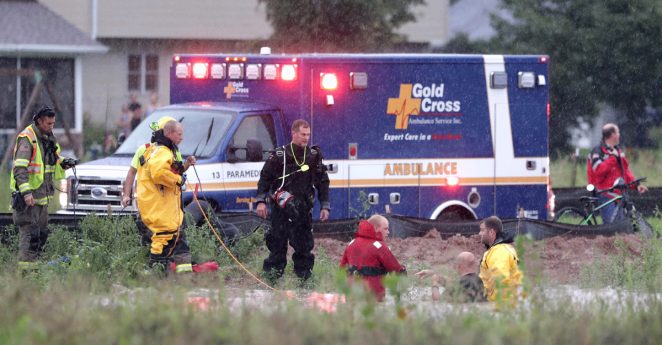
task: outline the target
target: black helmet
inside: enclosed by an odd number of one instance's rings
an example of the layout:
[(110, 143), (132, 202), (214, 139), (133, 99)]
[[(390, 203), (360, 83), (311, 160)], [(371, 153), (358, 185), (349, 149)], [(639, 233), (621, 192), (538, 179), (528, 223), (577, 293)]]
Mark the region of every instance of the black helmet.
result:
[(50, 118), (55, 117), (55, 113), (53, 109), (47, 106), (44, 106), (36, 112), (33, 116), (32, 120), (36, 123), (37, 119), (45, 117), (49, 117)]

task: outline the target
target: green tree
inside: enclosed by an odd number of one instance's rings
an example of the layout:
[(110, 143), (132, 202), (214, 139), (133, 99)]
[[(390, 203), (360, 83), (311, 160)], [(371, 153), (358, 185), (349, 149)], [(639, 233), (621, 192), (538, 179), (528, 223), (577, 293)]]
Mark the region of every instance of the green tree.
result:
[(413, 5), (424, 4), (424, 0), (303, 0), (299, 1), (283, 0), (258, 0), (266, 4), (267, 18), (275, 29), (272, 39), (278, 47), (290, 53), (299, 52), (372, 52), (386, 50), (395, 43), (406, 39), (401, 35), (394, 33), (395, 29), (406, 23), (415, 21), (415, 17), (410, 9)]
[[(579, 118), (590, 121), (598, 114), (599, 104), (606, 104), (625, 114), (629, 123), (636, 123), (644, 115), (647, 104), (654, 107), (662, 106), (662, 95), (659, 91), (662, 81), (662, 2), (653, 0), (502, 0), (505, 8), (511, 11), (514, 20), (506, 20), (493, 14), (491, 24), (498, 34), (489, 41), (468, 42), (466, 37), (458, 37), (450, 42), (450, 47), (459, 47), (465, 50), (484, 49), (488, 52), (503, 54), (546, 54), (550, 56), (550, 154), (570, 150), (568, 128), (576, 124)], [(626, 133), (622, 137), (642, 135), (636, 132)]]

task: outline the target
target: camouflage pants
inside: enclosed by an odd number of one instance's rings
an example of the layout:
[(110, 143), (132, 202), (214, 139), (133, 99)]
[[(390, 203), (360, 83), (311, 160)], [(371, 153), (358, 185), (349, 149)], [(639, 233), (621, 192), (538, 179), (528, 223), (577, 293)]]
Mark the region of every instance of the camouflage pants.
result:
[(14, 225), (19, 227), (19, 251), (18, 255), (19, 263), (19, 267), (23, 269), (34, 269), (38, 268), (38, 261), (47, 239), (50, 232), (48, 228), (48, 222), (49, 218), (47, 205), (36, 205), (28, 207), (27, 211), (20, 213), (14, 211), (13, 216)]

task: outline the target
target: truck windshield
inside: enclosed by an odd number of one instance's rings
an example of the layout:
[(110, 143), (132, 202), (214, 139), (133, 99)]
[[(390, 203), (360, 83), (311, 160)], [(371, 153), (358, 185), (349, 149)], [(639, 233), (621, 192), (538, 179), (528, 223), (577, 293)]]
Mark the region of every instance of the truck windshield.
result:
[(232, 112), (188, 109), (164, 109), (154, 111), (151, 115), (141, 122), (138, 126), (117, 150), (114, 154), (121, 155), (129, 155), (133, 156), (138, 148), (151, 141), (152, 130), (148, 124), (156, 122), (161, 118), (167, 116), (171, 117), (180, 122), (183, 126), (183, 141), (179, 144), (179, 149), (183, 157), (194, 155), (197, 158), (209, 158), (216, 154), (216, 152), (236, 113)]

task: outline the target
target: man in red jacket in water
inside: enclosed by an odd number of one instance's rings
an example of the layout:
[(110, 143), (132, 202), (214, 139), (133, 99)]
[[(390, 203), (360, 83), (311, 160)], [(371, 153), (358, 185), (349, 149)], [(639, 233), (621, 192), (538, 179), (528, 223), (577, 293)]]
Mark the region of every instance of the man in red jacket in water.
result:
[(385, 295), (385, 289), (382, 283), (382, 279), (387, 273), (392, 272), (406, 274), (406, 268), (396, 260), (389, 248), (383, 240), (389, 235), (389, 224), (387, 219), (379, 215), (374, 215), (366, 221), (359, 222), (359, 231), (355, 235), (355, 239), (349, 244), (344, 253), (340, 265), (341, 268), (347, 268), (351, 283), (353, 275), (362, 277), (364, 284), (364, 288), (370, 288), (375, 294), (380, 303)]

